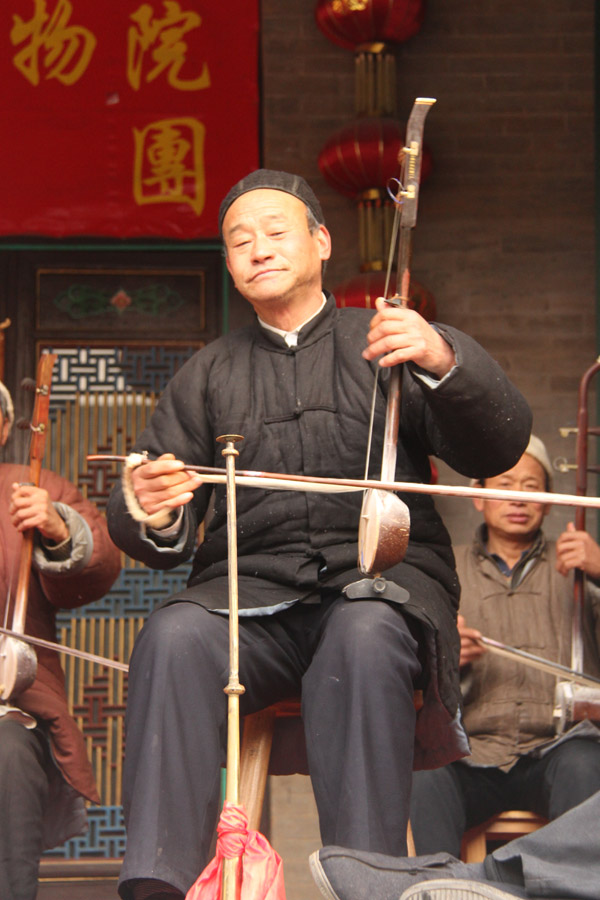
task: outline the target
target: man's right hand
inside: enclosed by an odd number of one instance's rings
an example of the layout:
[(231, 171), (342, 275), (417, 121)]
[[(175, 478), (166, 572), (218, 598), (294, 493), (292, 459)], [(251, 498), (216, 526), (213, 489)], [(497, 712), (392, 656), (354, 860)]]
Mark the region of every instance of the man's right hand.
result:
[(193, 492), (204, 482), (199, 474), (186, 471), (185, 465), (181, 460), (177, 460), (173, 454), (167, 453), (154, 460), (146, 462), (132, 470), (131, 477), (132, 485), (138, 502), (145, 512), (151, 515), (161, 510), (168, 509), (174, 510), (190, 502), (193, 496)]
[(588, 575), (596, 580), (600, 579), (600, 547), (592, 537), (585, 531), (577, 531), (573, 523), (569, 521), (565, 531), (561, 534), (556, 543), (557, 562), (556, 567), (561, 574), (566, 576), (573, 568), (579, 568)]
[(459, 666), (462, 667), (480, 658), (487, 649), (478, 642), (482, 635), (477, 629), (470, 628), (466, 626), (464, 617), (460, 613), (457, 617), (457, 627), (460, 638), (460, 651)]

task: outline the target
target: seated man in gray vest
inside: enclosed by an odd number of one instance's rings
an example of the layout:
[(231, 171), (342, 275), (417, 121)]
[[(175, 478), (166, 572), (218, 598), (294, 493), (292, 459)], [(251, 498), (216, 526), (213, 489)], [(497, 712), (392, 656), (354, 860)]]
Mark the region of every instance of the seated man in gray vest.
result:
[[(482, 635), (570, 667), (571, 661), (573, 606), (573, 571), (576, 566), (587, 574), (583, 619), (584, 672), (600, 677), (600, 548), (588, 534), (569, 526), (555, 543), (546, 539), (541, 525), (550, 508), (541, 504), (518, 501), (474, 500), (484, 518), (471, 545), (455, 549), (461, 593), (458, 627), (461, 635), (461, 675), (463, 694), (463, 720), (471, 746), (471, 756), (442, 768), (414, 773), (411, 806), (411, 821), (417, 854), (445, 851), (459, 857), (463, 831), (506, 809), (527, 809), (552, 820), (600, 790), (600, 730), (586, 719), (557, 736), (553, 721), (556, 677), (487, 651), (477, 640)], [(525, 452), (513, 469), (481, 482), (485, 487), (540, 491), (551, 489), (552, 469), (544, 444), (533, 435)]]

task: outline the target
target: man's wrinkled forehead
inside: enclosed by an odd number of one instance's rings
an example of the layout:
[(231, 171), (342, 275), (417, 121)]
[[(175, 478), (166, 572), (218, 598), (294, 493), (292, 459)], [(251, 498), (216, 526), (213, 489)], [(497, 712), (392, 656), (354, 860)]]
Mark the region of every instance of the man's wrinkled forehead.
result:
[(258, 224), (263, 229), (269, 228), (286, 227), (301, 220), (307, 223), (307, 208), (303, 202), (292, 196), (276, 190), (266, 189), (256, 189), (242, 195), (233, 202), (225, 214), (222, 225), (222, 232), (223, 240), (227, 243), (239, 233)]

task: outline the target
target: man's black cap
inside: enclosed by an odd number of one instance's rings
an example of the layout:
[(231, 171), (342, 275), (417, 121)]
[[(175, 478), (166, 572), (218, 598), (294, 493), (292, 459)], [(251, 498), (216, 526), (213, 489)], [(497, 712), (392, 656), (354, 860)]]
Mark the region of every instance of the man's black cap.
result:
[(256, 189), (268, 189), (279, 190), (291, 194), (306, 204), (319, 224), (324, 224), (324, 218), (321, 206), (314, 192), (303, 177), (282, 171), (263, 169), (258, 169), (247, 175), (232, 187), (222, 202), (219, 211), (219, 230), (222, 235), (223, 220), (231, 204), (243, 194)]

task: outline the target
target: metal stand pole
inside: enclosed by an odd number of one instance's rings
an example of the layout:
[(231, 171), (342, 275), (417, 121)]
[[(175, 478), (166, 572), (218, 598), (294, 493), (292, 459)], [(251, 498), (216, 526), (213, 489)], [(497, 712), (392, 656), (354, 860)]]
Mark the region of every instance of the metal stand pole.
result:
[[(235, 448), (235, 443), (243, 439), (241, 435), (223, 435), (216, 439), (226, 445), (222, 452), (226, 460), (227, 522), (228, 551), (229, 601), (229, 648), (230, 664), (229, 681), (224, 690), (228, 697), (227, 765), (225, 799), (234, 804), (239, 805), (240, 761), (239, 695), (246, 689), (239, 683), (239, 633), (238, 610), (237, 547), (237, 530), (235, 468), (235, 457), (240, 454)], [(222, 900), (239, 900), (241, 885), (240, 858), (224, 858), (223, 865)]]

